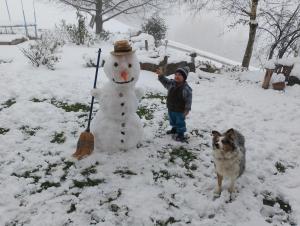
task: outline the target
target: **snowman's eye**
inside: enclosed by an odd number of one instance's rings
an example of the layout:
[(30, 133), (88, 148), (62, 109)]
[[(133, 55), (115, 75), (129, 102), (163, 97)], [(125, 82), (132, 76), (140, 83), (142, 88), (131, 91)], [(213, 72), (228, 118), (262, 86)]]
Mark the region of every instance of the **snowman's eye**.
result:
[(114, 66), (117, 67), (118, 65), (117, 61), (116, 63), (115, 61)]
[(132, 64), (128, 64), (128, 67), (131, 68), (132, 66)]

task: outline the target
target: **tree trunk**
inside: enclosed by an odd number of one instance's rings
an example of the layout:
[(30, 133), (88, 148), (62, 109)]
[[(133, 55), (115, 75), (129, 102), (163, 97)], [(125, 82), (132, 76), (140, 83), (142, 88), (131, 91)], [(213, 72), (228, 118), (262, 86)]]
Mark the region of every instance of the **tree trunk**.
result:
[(258, 25), (256, 21), (256, 15), (258, 3), (259, 0), (252, 0), (251, 12), (249, 26), (249, 36), (247, 46), (244, 55), (242, 63), (242, 66), (247, 68), (249, 67), (252, 54), (253, 50), (253, 47), (255, 39), (257, 27)]
[(273, 55), (274, 55), (274, 51), (277, 45), (274, 45), (274, 43), (271, 47), (270, 52), (268, 58), (268, 60), (272, 59)]
[(102, 6), (103, 6), (102, 0), (97, 0), (96, 7), (96, 14), (95, 18), (96, 28), (96, 34), (100, 34), (102, 32), (103, 28), (102, 10)]
[(280, 49), (278, 53), (278, 58), (281, 59), (285, 53), (287, 49), (285, 48), (281, 49)]

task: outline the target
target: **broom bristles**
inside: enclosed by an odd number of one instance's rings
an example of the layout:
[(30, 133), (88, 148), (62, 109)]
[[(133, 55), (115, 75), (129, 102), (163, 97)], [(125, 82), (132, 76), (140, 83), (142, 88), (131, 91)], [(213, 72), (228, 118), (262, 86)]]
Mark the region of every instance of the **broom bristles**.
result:
[(91, 154), (94, 149), (94, 137), (92, 133), (88, 132), (82, 132), (80, 136), (77, 143), (77, 147), (76, 151), (73, 155), (73, 157), (77, 158), (78, 160), (81, 159), (86, 156)]

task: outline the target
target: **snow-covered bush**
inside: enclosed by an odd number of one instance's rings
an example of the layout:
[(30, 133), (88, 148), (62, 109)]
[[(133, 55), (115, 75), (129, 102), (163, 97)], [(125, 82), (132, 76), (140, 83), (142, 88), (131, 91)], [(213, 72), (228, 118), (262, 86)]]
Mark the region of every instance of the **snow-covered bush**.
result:
[(142, 32), (147, 33), (153, 36), (155, 40), (155, 45), (158, 46), (161, 42), (161, 40), (165, 38), (167, 30), (167, 27), (164, 19), (155, 14), (144, 23), (141, 28)]
[(84, 18), (79, 18), (78, 21), (78, 25), (74, 24), (67, 24), (65, 20), (62, 20), (61, 22), (56, 28), (61, 34), (67, 42), (74, 43), (78, 45), (83, 45), (85, 44), (89, 46), (90, 45), (94, 44), (95, 40), (95, 36), (87, 29)]
[(60, 60), (60, 56), (58, 56), (59, 51), (61, 47), (65, 44), (61, 37), (56, 35), (56, 32), (50, 31), (45, 31), (41, 36), (41, 38), (36, 40), (33, 44), (29, 44), (28, 48), (27, 49), (23, 48), (21, 50), (24, 55), (29, 59), (33, 66), (40, 67), (38, 66), (44, 65), (48, 68), (52, 70), (54, 70), (54, 65)]
[(220, 69), (210, 61), (197, 61), (196, 66), (198, 68), (203, 71), (210, 73), (219, 73), (220, 71)]
[(111, 35), (111, 32), (104, 30), (102, 30), (100, 34), (100, 39), (104, 41), (108, 41), (111, 37), (112, 33)]
[(145, 33), (142, 33), (137, 36), (134, 36), (130, 38), (132, 43), (133, 48), (136, 49), (145, 49), (145, 41), (149, 42), (148, 43), (148, 50), (156, 49), (155, 48), (155, 41), (153, 36)]
[(231, 66), (223, 65), (221, 69), (222, 72), (243, 72), (249, 70), (245, 67), (243, 67), (239, 65), (235, 65)]

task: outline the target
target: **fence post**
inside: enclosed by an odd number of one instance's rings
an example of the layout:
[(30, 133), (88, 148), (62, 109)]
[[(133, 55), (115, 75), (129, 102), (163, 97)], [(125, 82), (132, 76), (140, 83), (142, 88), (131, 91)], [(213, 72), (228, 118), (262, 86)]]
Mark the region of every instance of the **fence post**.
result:
[(27, 37), (29, 37), (27, 25), (26, 20), (24, 9), (23, 4), (23, 0), (21, 0), (22, 10), (24, 22), (26, 34)]

